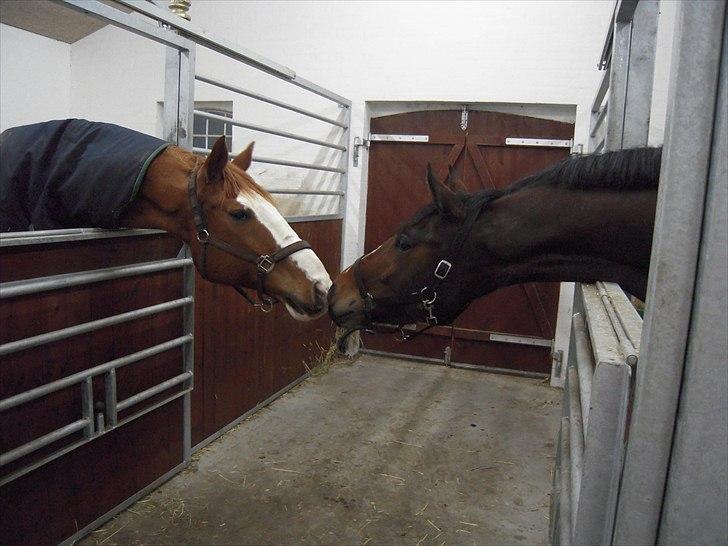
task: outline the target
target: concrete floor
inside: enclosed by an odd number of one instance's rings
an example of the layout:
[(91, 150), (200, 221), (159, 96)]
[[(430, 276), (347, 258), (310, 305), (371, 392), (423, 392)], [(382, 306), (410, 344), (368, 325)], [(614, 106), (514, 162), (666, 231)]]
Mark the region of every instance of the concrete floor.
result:
[(353, 363), (335, 366), (325, 375), (309, 379), (198, 453), (192, 466), (85, 539), (81, 544), (209, 544), (267, 545), (310, 544), (348, 545), (543, 544), (547, 542), (549, 499), (560, 393), (541, 381), (367, 356)]

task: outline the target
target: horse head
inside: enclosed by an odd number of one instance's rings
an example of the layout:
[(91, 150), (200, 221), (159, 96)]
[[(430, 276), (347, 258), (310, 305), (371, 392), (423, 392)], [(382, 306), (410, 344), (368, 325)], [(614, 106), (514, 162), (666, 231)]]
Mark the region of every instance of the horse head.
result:
[(368, 327), (372, 322), (406, 324), (418, 321), (446, 324), (454, 320), (473, 299), (473, 282), (478, 273), (463, 260), (456, 262), (453, 253), (461, 257), (472, 252), (469, 234), (465, 232), (475, 219), (478, 211), (471, 212), (468, 202), (470, 197), (453, 177), (451, 173), (444, 183), (439, 182), (428, 164), (427, 181), (433, 200), (380, 246), (360, 259), (340, 274), (329, 292), (329, 312), (333, 320), (342, 327), (352, 329)]
[(188, 172), (189, 216), (186, 220), (188, 235), (186, 239), (190, 244), (195, 265), (203, 276), (212, 282), (257, 289), (265, 304), (269, 305), (273, 300), (264, 300), (269, 296), (282, 302), (296, 320), (309, 320), (321, 316), (327, 309), (326, 295), (331, 284), (330, 277), (316, 254), (301, 240), (274, 205), (271, 195), (258, 185), (247, 171), (252, 161), (253, 143), (230, 161), (224, 137), (220, 137), (202, 164), (197, 160), (192, 171)]

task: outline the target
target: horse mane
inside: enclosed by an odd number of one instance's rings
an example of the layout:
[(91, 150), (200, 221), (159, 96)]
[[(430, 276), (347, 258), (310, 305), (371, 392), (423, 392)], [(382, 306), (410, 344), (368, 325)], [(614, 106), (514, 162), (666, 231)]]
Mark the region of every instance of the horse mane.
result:
[(580, 155), (570, 157), (540, 172), (521, 179), (505, 189), (503, 193), (510, 194), (527, 188), (547, 186), (578, 190), (648, 190), (657, 188), (659, 180), (662, 147), (643, 147), (596, 154)]
[(272, 195), (253, 180), (249, 174), (236, 166), (229, 163), (228, 168), (223, 171), (224, 185), (224, 193), (227, 198), (235, 198), (241, 193), (247, 194), (256, 193), (275, 205)]

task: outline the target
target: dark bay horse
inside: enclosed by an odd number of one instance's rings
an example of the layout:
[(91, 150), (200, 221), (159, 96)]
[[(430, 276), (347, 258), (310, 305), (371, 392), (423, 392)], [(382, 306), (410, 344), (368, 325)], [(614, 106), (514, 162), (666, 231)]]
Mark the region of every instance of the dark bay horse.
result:
[(298, 320), (310, 320), (326, 312), (326, 297), (331, 281), (323, 265), (307, 243), (302, 241), (277, 210), (269, 193), (259, 186), (247, 172), (252, 160), (252, 144), (230, 161), (224, 137), (219, 138), (207, 158), (202, 158), (163, 141), (116, 125), (78, 120), (59, 120), (9, 129), (0, 135), (0, 230), (4, 232), (63, 228), (84, 227), (117, 227), (161, 229), (175, 235), (190, 245), (195, 265), (202, 275), (212, 282), (257, 289), (261, 307), (269, 309), (274, 299), (283, 302), (291, 315)]
[(419, 321), (431, 324), (449, 324), (475, 299), (505, 286), (527, 282), (541, 281), (618, 282), (626, 290), (643, 299), (646, 291), (661, 157), (661, 148), (642, 148), (569, 158), (540, 173), (527, 177), (503, 190), (487, 190), (470, 194), (460, 191), (456, 181), (439, 182), (428, 165), (427, 180), (433, 200), (379, 247), (361, 258), (338, 276), (329, 293), (329, 313), (337, 324), (350, 330), (370, 327), (375, 321), (402, 325)]

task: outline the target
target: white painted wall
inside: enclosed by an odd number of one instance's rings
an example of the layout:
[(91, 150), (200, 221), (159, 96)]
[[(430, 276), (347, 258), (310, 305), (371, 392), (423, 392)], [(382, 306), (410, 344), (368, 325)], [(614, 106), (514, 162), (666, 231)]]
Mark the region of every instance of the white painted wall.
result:
[(68, 44), (24, 31), (4, 24), (0, 24), (0, 132), (10, 127), (54, 119), (68, 118), (70, 106), (70, 48)]

